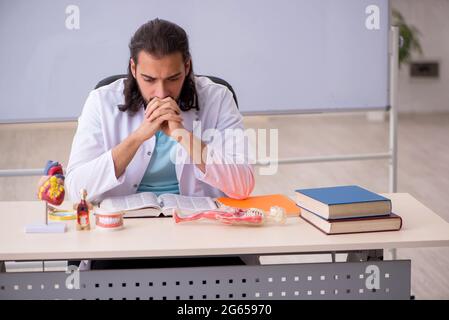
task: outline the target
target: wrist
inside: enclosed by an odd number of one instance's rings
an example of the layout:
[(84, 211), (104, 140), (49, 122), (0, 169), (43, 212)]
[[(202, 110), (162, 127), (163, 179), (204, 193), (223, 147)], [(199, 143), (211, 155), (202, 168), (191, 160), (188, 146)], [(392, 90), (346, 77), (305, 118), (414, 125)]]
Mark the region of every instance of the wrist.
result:
[(130, 136), (131, 142), (134, 143), (138, 144), (139, 146), (146, 140), (143, 134), (140, 133), (139, 130), (135, 130)]
[(190, 132), (185, 129), (184, 127), (180, 127), (175, 129), (170, 132), (170, 136), (171, 138), (179, 143), (181, 143), (183, 140), (188, 139)]

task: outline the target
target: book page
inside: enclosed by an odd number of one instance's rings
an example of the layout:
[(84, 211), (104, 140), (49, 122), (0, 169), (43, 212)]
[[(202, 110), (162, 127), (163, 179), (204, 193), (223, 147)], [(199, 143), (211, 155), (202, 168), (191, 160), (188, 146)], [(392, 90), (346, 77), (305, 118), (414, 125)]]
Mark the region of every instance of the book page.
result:
[(185, 210), (193, 212), (197, 211), (210, 210), (216, 209), (217, 207), (215, 203), (212, 198), (208, 197), (194, 197), (184, 196), (172, 194), (164, 194), (158, 197), (163, 204), (163, 208), (166, 209), (178, 208), (181, 210)]
[(103, 200), (100, 204), (100, 209), (107, 209), (117, 211), (122, 211), (133, 210), (143, 208), (148, 208), (150, 207), (159, 208), (158, 200), (155, 194), (150, 192), (144, 192), (142, 193), (138, 193), (126, 196), (122, 196), (107, 198)]

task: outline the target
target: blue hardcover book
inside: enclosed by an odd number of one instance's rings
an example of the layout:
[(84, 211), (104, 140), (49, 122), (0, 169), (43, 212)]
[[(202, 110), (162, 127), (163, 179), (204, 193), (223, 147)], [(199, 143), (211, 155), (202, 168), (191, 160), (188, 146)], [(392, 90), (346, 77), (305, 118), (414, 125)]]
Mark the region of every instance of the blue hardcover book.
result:
[(341, 186), (307, 189), (300, 189), (296, 190), (297, 202), (298, 206), (310, 211), (326, 219), (338, 219), (386, 215), (390, 214), (392, 209), (391, 200), (356, 185), (350, 186)]

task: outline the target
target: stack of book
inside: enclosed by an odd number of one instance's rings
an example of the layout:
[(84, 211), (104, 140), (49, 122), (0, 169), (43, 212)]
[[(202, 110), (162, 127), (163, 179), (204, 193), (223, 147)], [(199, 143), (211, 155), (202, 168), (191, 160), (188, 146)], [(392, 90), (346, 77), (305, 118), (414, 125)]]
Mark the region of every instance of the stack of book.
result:
[(337, 186), (332, 187), (295, 190), (297, 204), (301, 209), (301, 217), (308, 222), (326, 234), (340, 234), (370, 232), (390, 231), (399, 230), (402, 225), (402, 218), (392, 212), (392, 207), (391, 200), (358, 186)]

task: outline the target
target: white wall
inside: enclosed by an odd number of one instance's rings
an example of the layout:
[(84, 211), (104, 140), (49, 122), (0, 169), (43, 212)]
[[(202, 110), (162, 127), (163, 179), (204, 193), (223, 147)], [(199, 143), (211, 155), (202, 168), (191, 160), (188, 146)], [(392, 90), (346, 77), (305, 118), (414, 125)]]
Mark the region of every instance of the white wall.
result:
[(409, 65), (404, 64), (401, 68), (399, 76), (399, 105), (398, 112), (405, 112), (417, 113), (428, 112), (440, 112), (449, 111), (449, 0), (392, 0), (391, 5), (402, 13), (407, 23), (411, 24), (418, 28), (421, 33), (420, 39), (423, 50), (423, 56), (414, 56), (414, 60), (435, 60), (440, 62), (440, 77), (435, 79), (413, 78), (409, 77)]

